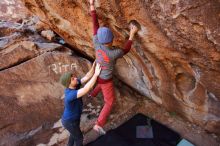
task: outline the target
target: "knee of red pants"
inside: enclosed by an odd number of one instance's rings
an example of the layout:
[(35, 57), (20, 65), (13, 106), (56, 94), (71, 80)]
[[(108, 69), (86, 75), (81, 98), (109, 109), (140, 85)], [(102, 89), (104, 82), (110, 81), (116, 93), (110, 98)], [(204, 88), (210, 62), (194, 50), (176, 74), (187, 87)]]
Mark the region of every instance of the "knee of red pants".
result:
[(106, 103), (105, 103), (103, 108), (106, 108), (108, 112), (109, 111), (110, 112), (114, 104), (114, 100), (113, 100), (111, 101), (110, 101)]
[(93, 90), (94, 91), (92, 91), (88, 94), (92, 96), (92, 97), (96, 97), (98, 93), (99, 92), (97, 92)]
[(114, 103), (115, 99), (114, 97), (105, 101), (105, 104), (107, 104), (109, 108), (113, 108), (112, 107)]
[(92, 97), (95, 97), (95, 93), (92, 91), (88, 94)]
[(112, 106), (112, 104), (113, 104), (115, 100), (115, 96), (114, 91), (112, 94), (104, 95), (104, 100), (105, 104), (109, 104), (107, 105)]

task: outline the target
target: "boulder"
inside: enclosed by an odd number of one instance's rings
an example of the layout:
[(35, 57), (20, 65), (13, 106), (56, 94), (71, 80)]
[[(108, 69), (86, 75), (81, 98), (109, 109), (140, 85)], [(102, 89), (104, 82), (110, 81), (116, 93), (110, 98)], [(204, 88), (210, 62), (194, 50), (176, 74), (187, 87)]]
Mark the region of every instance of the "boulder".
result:
[(51, 41), (55, 38), (55, 33), (51, 30), (43, 30), (41, 33), (41, 35)]
[[(71, 50), (56, 43), (49, 43), (39, 35), (27, 29), (16, 29), (15, 27), (10, 27), (10, 25), (4, 25), (9, 27), (1, 27), (2, 25), (0, 25), (0, 32), (5, 37), (1, 37), (0, 44), (0, 87), (0, 112), (1, 110), (0, 119), (0, 145), (18, 145), (23, 141), (31, 139), (35, 134), (44, 133), (48, 134), (47, 130), (60, 118), (63, 111), (63, 101), (61, 98), (63, 95), (64, 87), (59, 83), (59, 79), (62, 73), (69, 71), (75, 73), (78, 77), (82, 77), (91, 67), (91, 63), (87, 60), (73, 54)], [(11, 23), (11, 26), (15, 25)], [(83, 68), (79, 67), (83, 65)]]
[[(95, 4), (99, 18), (100, 25), (109, 27), (113, 30), (115, 37), (114, 44), (121, 47), (129, 35), (128, 24), (131, 20), (135, 20), (141, 25), (141, 29), (138, 33), (138, 35), (134, 41), (132, 49), (129, 53), (117, 62), (116, 69), (116, 75), (121, 80), (143, 95), (151, 99), (168, 110), (177, 112), (192, 122), (200, 125), (210, 132), (214, 132), (219, 134), (220, 120), (219, 110), (220, 110), (220, 52), (219, 54), (220, 44), (219, 29), (220, 23), (219, 19), (220, 7), (219, 1), (215, 0), (211, 1), (205, 0), (194, 1), (188, 0), (182, 0), (164, 1), (160, 0), (152, 1), (149, 0), (141, 1), (136, 0), (132, 1), (115, 1), (97, 0)], [(72, 1), (66, 0), (59, 1), (49, 0), (22, 0), (26, 7), (33, 13), (39, 16), (40, 19), (50, 25), (51, 29), (61, 36), (66, 42), (83, 54), (95, 58), (92, 40), (92, 26), (88, 2), (83, 0)]]

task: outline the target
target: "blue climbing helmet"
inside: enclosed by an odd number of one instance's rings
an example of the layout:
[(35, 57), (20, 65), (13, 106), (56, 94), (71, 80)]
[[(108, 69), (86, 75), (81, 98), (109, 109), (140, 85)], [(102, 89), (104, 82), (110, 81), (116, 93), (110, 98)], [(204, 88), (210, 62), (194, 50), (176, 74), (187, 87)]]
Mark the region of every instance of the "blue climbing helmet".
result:
[(109, 28), (105, 27), (100, 27), (98, 30), (97, 35), (99, 43), (104, 44), (112, 42), (114, 37), (112, 32)]

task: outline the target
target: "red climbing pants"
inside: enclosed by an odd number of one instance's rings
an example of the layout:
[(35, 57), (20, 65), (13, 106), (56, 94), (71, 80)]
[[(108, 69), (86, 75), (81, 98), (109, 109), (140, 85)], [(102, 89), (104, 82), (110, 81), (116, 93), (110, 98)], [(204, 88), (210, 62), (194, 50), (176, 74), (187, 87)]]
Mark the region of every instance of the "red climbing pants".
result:
[(94, 90), (89, 94), (93, 97), (97, 96), (97, 94), (101, 91), (102, 91), (104, 100), (104, 107), (103, 107), (99, 116), (96, 122), (96, 124), (102, 127), (104, 126), (111, 111), (115, 97), (113, 81), (108, 81), (107, 83), (103, 83), (103, 84), (98, 83)]

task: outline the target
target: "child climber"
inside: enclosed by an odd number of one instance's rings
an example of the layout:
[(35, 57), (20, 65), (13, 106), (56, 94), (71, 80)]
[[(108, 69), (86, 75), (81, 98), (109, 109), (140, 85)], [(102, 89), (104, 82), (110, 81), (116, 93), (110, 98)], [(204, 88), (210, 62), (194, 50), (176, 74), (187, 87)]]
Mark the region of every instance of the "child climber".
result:
[[(80, 119), (82, 111), (83, 102), (81, 97), (89, 92), (89, 91), (94, 85), (98, 76), (100, 73), (101, 69), (99, 64), (97, 64), (95, 68), (95, 63), (93, 63), (93, 65), (91, 69), (82, 79), (78, 79), (75, 75), (69, 72), (62, 75), (60, 79), (61, 84), (66, 87), (65, 91), (64, 106), (65, 106), (64, 111), (62, 117), (62, 123), (65, 128), (69, 131), (70, 135), (68, 143), (68, 146), (74, 146), (74, 142), (76, 146), (82, 146), (83, 144), (83, 137), (82, 133), (80, 129)], [(81, 83), (86, 83), (89, 79), (89, 82), (82, 88), (80, 88)], [(94, 67), (95, 69), (95, 73), (94, 72)]]
[(112, 78), (113, 74), (114, 66), (116, 62), (116, 60), (124, 55), (130, 51), (133, 39), (135, 34), (138, 30), (137, 26), (131, 25), (131, 27), (129, 39), (126, 43), (124, 49), (117, 48), (112, 46), (114, 36), (113, 35), (112, 31), (107, 27), (100, 27), (99, 29), (99, 25), (94, 5), (94, 0), (90, 0), (90, 9), (92, 18), (93, 26), (93, 42), (95, 47), (96, 57), (96, 62), (100, 64), (102, 69), (102, 70), (97, 80), (98, 81), (97, 85), (93, 91), (90, 94), (91, 97), (95, 97), (100, 91), (102, 91), (104, 98), (104, 105), (93, 129), (101, 134), (105, 134), (105, 132), (103, 128), (110, 113), (115, 99), (114, 87)]

